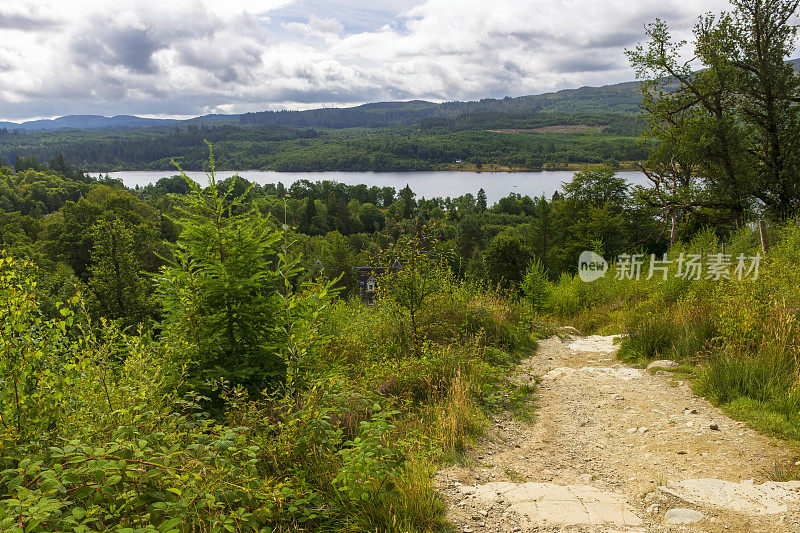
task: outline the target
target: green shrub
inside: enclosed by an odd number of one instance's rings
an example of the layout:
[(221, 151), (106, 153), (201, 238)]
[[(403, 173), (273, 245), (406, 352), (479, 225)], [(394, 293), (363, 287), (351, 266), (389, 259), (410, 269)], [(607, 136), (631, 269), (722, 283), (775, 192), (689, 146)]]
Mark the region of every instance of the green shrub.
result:
[(709, 347), (709, 343), (717, 336), (717, 330), (706, 308), (696, 303), (686, 309), (678, 305), (666, 308), (666, 312), (642, 311), (633, 315), (626, 325), (625, 330), (627, 334), (623, 341), (618, 354), (621, 359), (631, 361), (664, 358), (678, 361), (695, 360)]
[(547, 308), (549, 299), (552, 289), (546, 270), (540, 260), (536, 259), (528, 265), (528, 266), (521, 285), (521, 289), (524, 296), (534, 310), (541, 311)]

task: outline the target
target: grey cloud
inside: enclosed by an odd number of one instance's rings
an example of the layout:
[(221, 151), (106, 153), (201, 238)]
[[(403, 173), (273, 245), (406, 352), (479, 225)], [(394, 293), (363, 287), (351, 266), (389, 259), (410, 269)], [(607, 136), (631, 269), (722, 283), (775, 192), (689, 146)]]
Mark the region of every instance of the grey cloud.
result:
[(223, 83), (237, 82), (242, 83), (249, 83), (252, 79), (249, 70), (260, 64), (262, 59), (262, 50), (254, 46), (240, 46), (228, 49), (218, 47), (202, 50), (189, 44), (184, 44), (177, 47), (178, 57), (181, 64), (191, 66), (209, 72), (219, 81)]
[(420, 3), (422, 0), (391, 0), (380, 2), (349, 2), (345, 0), (302, 0), (292, 3), (270, 14), (270, 18), (275, 22), (284, 24), (299, 21), (307, 21), (311, 12), (319, 18), (333, 18), (339, 20), (348, 32), (373, 31), (387, 24), (394, 23), (398, 14)]
[(549, 66), (554, 72), (561, 73), (580, 73), (606, 71), (617, 69), (621, 66), (615, 58), (606, 57), (602, 58), (592, 54), (577, 54), (564, 57), (559, 57), (550, 61)]
[(154, 39), (148, 29), (128, 28), (106, 28), (80, 37), (73, 41), (71, 49), (80, 59), (81, 63), (88, 64), (99, 62), (111, 65), (119, 65), (139, 74), (150, 74), (156, 72), (156, 67), (152, 60), (153, 54), (164, 46)]
[(643, 32), (637, 27), (636, 29), (615, 31), (591, 37), (586, 43), (587, 47), (596, 48), (617, 48), (626, 47), (641, 41)]
[[(0, 15), (0, 28), (13, 24), (38, 39), (47, 32), (52, 67), (33, 74), (28, 84), (0, 80), (0, 87), (23, 100), (14, 104), (0, 101), (0, 117), (17, 118), (70, 114), (198, 114), (215, 107), (249, 110), (321, 104), (351, 105), (368, 101), (418, 98), (436, 100), (473, 99), (531, 94), (573, 86), (628, 81), (629, 69), (621, 49), (645, 38), (642, 25), (660, 15), (675, 29), (688, 30), (700, 10), (685, 0), (642, 0), (629, 8), (598, 10), (594, 20), (574, 15), (595, 5), (589, 0), (578, 2), (584, 8), (553, 9), (542, 0), (529, 0), (532, 9), (512, 0), (505, 6), (514, 20), (482, 18), (482, 4), (466, 5), (455, 14), (450, 4), (431, 0), (379, 0), (369, 5), (347, 0), (298, 0), (261, 18), (249, 15), (217, 16), (213, 10), (203, 9), (211, 0), (191, 0), (173, 9), (135, 8), (117, 12), (115, 21), (101, 16), (112, 10), (91, 10), (60, 33), (40, 29), (51, 22)], [(311, 27), (312, 16), (315, 25), (332, 32), (324, 38), (306, 39), (286, 27), (290, 21)], [(0, 70), (16, 67), (21, 50), (10, 49), (0, 60)], [(415, 4), (425, 4), (423, 9), (412, 9)], [(394, 30), (379, 31), (386, 24)]]
[(31, 17), (23, 15), (0, 13), (0, 29), (10, 29), (26, 31), (38, 31), (56, 28), (63, 24), (55, 20)]
[(373, 101), (382, 97), (383, 91), (362, 87), (353, 87), (339, 86), (334, 88), (296, 89), (286, 88), (270, 92), (268, 95), (276, 101), (303, 103), (314, 103), (323, 101), (330, 103), (347, 104), (364, 102), (365, 101)]

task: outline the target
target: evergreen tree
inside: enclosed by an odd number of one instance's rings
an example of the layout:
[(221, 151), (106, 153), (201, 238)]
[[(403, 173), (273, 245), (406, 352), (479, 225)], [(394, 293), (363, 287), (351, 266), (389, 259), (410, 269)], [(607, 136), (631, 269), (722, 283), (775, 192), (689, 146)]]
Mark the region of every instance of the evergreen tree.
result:
[(540, 261), (543, 267), (546, 271), (552, 268), (551, 252), (557, 240), (556, 225), (552, 211), (552, 206), (543, 195), (535, 200), (535, 217), (530, 226), (528, 238), (532, 250), (534, 254)]
[(398, 198), (403, 201), (403, 208), (402, 217), (408, 219), (413, 217), (416, 209), (416, 201), (413, 199), (416, 195), (412, 190), (408, 184), (398, 194)]
[(487, 209), (487, 197), (485, 192), (483, 188), (480, 188), (477, 194), (477, 205), (478, 209), (482, 212)]
[(51, 159), (49, 165), (49, 169), (56, 171), (66, 176), (70, 176), (70, 168), (63, 154), (59, 153), (58, 155)]
[(540, 260), (536, 259), (529, 264), (521, 284), (521, 289), (526, 299), (535, 310), (542, 311), (552, 291), (552, 287), (548, 279), (547, 272)]
[(306, 233), (311, 234), (315, 233), (314, 228), (314, 220), (317, 215), (316, 203), (313, 197), (308, 197), (305, 203), (305, 207), (303, 213), (302, 224), (302, 228)]
[(171, 262), (162, 269), (157, 291), (164, 310), (164, 323), (167, 334), (188, 346), (186, 352), (178, 355), (181, 364), (187, 364), (191, 389), (208, 392), (207, 382), (223, 379), (234, 385), (243, 385), (254, 393), (277, 385), (285, 377), (285, 365), (280, 351), (285, 342), (281, 327), (280, 277), (276, 267), (279, 232), (254, 209), (242, 209), (243, 196), (220, 195), (214, 176), (212, 159), (209, 188), (204, 190), (189, 180), (192, 190), (178, 209), (177, 222), (183, 229), (173, 251)]

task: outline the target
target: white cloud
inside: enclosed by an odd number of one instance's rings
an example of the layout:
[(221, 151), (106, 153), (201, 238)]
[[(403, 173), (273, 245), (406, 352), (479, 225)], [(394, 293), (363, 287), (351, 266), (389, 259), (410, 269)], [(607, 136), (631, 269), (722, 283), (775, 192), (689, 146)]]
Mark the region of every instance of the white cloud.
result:
[(370, 3), (314, 0), (149, 0), (110, 2), (97, 0), (31, 1), (4, 0), (0, 9), (0, 117), (14, 119), (70, 113), (184, 115), (255, 110), (353, 104), (376, 100), (420, 98), (446, 100), (524, 95), (570, 87), (627, 81), (633, 77), (622, 51), (643, 38), (643, 25), (657, 17), (664, 18), (684, 36), (700, 12), (727, 8), (726, 1), (712, 0), (701, 7), (691, 0), (642, 0), (635, 2), (616, 0), (495, 0), (491, 2), (458, 0), (387, 0)]

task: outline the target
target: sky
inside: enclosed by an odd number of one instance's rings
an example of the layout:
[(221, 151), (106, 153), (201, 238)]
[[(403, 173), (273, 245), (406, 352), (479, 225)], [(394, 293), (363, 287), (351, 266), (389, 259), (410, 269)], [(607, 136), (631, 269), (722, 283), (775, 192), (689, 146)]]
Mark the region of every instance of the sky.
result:
[(182, 118), (206, 114), (356, 105), (376, 101), (423, 99), (433, 101), (471, 100), (535, 94), (568, 88), (610, 84), (634, 79), (623, 50), (644, 40), (644, 25), (658, 17), (668, 22), (678, 38), (689, 38), (689, 30), (700, 14), (728, 9), (726, 0), (505, 0), (328, 0), (0, 0), (0, 120), (17, 121), (74, 114), (129, 115)]

